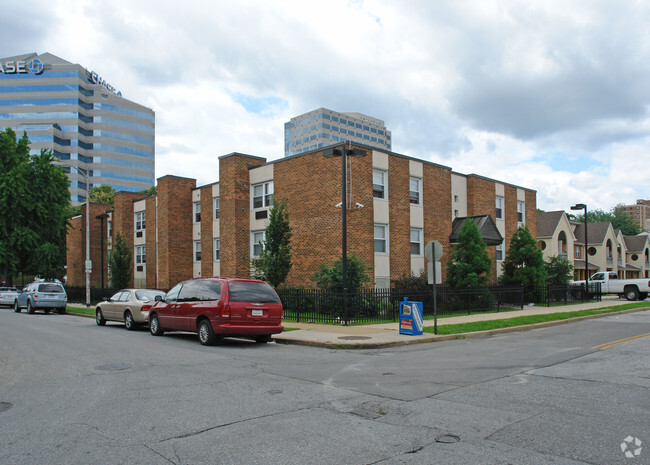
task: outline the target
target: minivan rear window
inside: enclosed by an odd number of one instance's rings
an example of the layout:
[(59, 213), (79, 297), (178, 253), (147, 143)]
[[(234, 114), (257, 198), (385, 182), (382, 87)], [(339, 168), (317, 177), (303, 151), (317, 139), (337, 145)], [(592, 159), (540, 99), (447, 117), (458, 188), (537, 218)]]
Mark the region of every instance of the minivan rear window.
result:
[(39, 287), (39, 292), (58, 293), (60, 293), (65, 292), (64, 291), (61, 285), (57, 284), (40, 284)]
[(229, 296), (229, 300), (232, 302), (270, 303), (280, 303), (277, 295), (269, 285), (264, 283), (246, 282), (228, 282)]

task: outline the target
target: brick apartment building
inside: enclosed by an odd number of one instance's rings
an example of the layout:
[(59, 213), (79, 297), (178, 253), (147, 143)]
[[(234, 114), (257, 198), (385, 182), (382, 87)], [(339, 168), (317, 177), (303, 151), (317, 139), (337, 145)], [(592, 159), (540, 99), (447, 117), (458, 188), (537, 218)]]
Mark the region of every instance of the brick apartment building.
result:
[[(134, 251), (134, 286), (169, 289), (178, 281), (196, 276), (248, 276), (250, 259), (259, 253), (259, 242), (263, 240), (273, 196), (287, 200), (293, 237), (293, 266), (287, 281), (290, 286), (311, 285), (313, 276), (323, 264), (330, 264), (340, 258), (342, 222), (341, 208), (341, 158), (324, 158), (322, 149), (269, 162), (259, 157), (236, 153), (225, 155), (219, 158), (219, 182), (197, 188), (196, 180), (168, 175), (158, 179), (157, 195), (149, 197), (127, 192), (116, 193), (113, 212), (104, 232), (109, 240), (111, 231), (122, 231)], [(352, 148), (364, 150), (367, 156), (348, 158), (348, 252), (356, 255), (372, 268), (376, 287), (389, 287), (391, 281), (410, 273), (419, 274), (425, 267), (424, 246), (428, 241), (437, 240), (442, 243), (445, 255), (442, 260), (443, 277), (450, 252), (450, 238), (453, 218), (490, 214), (504, 241), (501, 245), (487, 247), (493, 262), (492, 278), (496, 280), (511, 237), (519, 225), (525, 223), (534, 237), (537, 230), (536, 191), (471, 174), (459, 174), (448, 167), (391, 152), (353, 143)], [(81, 235), (72, 229), (68, 237), (68, 270), (83, 266), (78, 249), (84, 245)], [(92, 244), (99, 244), (99, 224), (91, 211)], [(84, 276), (68, 272), (70, 285), (83, 285)], [(92, 285), (99, 280), (93, 269)]]

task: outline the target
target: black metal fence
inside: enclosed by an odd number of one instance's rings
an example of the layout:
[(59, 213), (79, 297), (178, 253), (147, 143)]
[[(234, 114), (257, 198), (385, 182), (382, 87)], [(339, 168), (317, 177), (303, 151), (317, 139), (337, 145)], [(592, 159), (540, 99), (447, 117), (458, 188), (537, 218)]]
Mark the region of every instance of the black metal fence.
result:
[[(320, 289), (284, 288), (278, 290), (284, 309), (284, 317), (285, 321), (343, 324), (375, 323), (397, 321), (399, 314), (399, 305), (406, 297), (410, 301), (423, 302), (424, 317), (434, 315), (433, 288), (427, 289), (366, 289), (355, 292), (349, 292), (346, 297), (346, 314), (343, 314), (343, 293)], [(600, 283), (590, 283), (589, 292), (585, 292), (584, 287), (547, 285), (535, 287), (513, 286), (494, 286), (477, 289), (453, 289), (443, 286), (436, 286), (436, 307), (438, 316), (459, 315), (513, 309), (521, 309), (530, 304), (549, 306), (585, 301), (601, 300)], [(68, 302), (85, 303), (86, 291), (84, 287), (66, 287)], [(106, 289), (91, 288), (91, 301), (93, 305), (113, 295), (118, 289)]]
[[(282, 300), (284, 308), (284, 317), (285, 321), (345, 324), (374, 323), (397, 321), (399, 314), (399, 305), (406, 297), (410, 301), (422, 302), (424, 316), (434, 316), (433, 289), (394, 289), (369, 289), (356, 292), (349, 292), (345, 297), (342, 293), (318, 289), (279, 289), (278, 293)], [(478, 289), (453, 289), (441, 286), (436, 287), (436, 309), (439, 316), (457, 315), (496, 311), (504, 309), (523, 309), (525, 305), (541, 305), (550, 306), (590, 300), (601, 300), (600, 286), (590, 287), (589, 293), (581, 292), (579, 287), (546, 285), (537, 287), (513, 286), (496, 286)], [(345, 313), (343, 314), (343, 298), (346, 298)]]
[[(68, 297), (68, 302), (75, 303), (86, 303), (86, 291), (85, 287), (72, 287), (64, 286)], [(90, 300), (93, 305), (115, 294), (120, 289), (104, 288), (102, 292), (101, 288), (90, 288)]]

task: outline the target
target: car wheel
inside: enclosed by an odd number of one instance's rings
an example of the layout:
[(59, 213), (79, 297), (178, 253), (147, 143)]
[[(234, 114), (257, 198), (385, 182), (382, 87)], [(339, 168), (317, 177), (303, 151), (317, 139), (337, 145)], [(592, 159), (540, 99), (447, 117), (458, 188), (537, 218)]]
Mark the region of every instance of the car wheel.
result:
[(635, 287), (629, 287), (625, 289), (624, 288), (626, 299), (629, 301), (633, 301), (638, 300), (639, 296), (639, 292), (637, 288)]
[(260, 344), (267, 343), (271, 341), (271, 335), (259, 335), (254, 338), (255, 342)]
[(99, 326), (104, 326), (106, 323), (106, 321), (103, 316), (102, 312), (100, 308), (97, 308), (95, 314), (96, 324)]
[(151, 334), (155, 336), (159, 336), (163, 335), (164, 331), (161, 329), (160, 325), (159, 320), (156, 314), (154, 314), (150, 316), (150, 330)]
[(124, 315), (124, 320), (125, 328), (128, 330), (134, 330), (136, 326), (135, 322), (132, 315), (130, 311), (126, 311)]
[(33, 314), (35, 310), (33, 306), (32, 305), (31, 301), (28, 300), (26, 310), (28, 314)]
[(17, 299), (14, 303), (14, 310), (16, 313), (20, 313), (21, 311), (21, 309), (18, 304)]
[(215, 337), (210, 323), (208, 319), (204, 319), (199, 322), (198, 327), (198, 336), (199, 340), (202, 345), (213, 345), (215, 342)]

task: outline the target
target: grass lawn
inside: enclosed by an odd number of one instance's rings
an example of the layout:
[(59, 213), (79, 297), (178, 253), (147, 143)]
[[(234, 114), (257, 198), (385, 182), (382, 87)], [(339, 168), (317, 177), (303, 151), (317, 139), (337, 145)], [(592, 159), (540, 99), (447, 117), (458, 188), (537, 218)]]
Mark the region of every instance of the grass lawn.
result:
[(81, 305), (69, 304), (67, 306), (67, 312), (77, 314), (90, 315), (94, 316), (95, 314), (95, 306), (91, 305), (88, 310), (87, 310), (85, 305)]
[[(648, 307), (648, 303), (631, 303), (617, 306), (591, 310), (555, 313), (515, 317), (507, 319), (447, 325), (438, 325), (438, 334), (455, 334), (488, 330), (526, 325), (551, 321), (561, 320), (584, 316), (611, 313), (631, 309)], [(434, 334), (434, 328), (429, 326), (424, 328), (424, 332)]]

